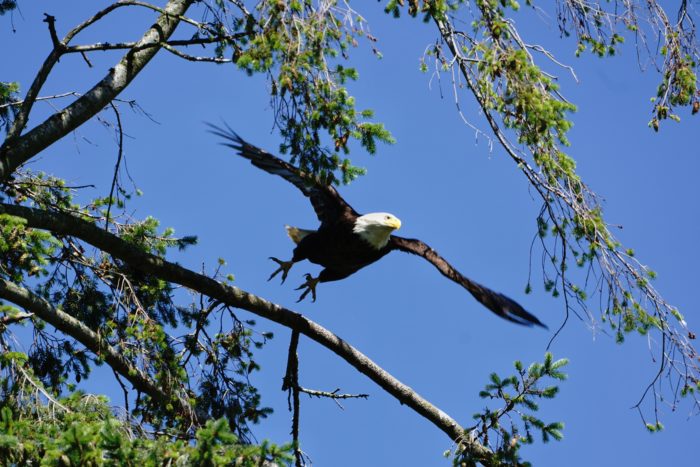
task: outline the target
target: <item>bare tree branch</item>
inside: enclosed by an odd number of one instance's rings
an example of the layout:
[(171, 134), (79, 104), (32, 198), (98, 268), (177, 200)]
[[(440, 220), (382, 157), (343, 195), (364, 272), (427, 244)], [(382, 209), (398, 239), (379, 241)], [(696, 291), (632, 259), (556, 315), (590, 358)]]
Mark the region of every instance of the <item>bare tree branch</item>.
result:
[(233, 286), (225, 284), (138, 249), (115, 235), (105, 231), (91, 223), (67, 214), (8, 204), (0, 203), (0, 213), (20, 217), (27, 221), (27, 226), (46, 230), (63, 235), (74, 236), (127, 263), (134, 268), (156, 276), (164, 280), (182, 285), (228, 305), (244, 309), (305, 335), (333, 352), (369, 378), (394, 397), (402, 404), (406, 405), (428, 420), (481, 461), (485, 465), (494, 465), (490, 449), (472, 439), (462, 426), (444, 412), (419, 395), (411, 388), (395, 378), (354, 347), (327, 329), (300, 314)]
[(189, 61), (198, 62), (208, 62), (220, 64), (231, 63), (235, 60), (232, 58), (214, 57), (200, 56), (196, 56), (187, 54), (172, 46), (167, 43), (163, 43), (162, 47), (169, 52), (179, 57)]
[[(57, 95), (35, 97), (34, 101), (51, 100), (70, 96), (77, 97), (81, 94), (74, 92), (64, 92), (66, 93), (55, 94)], [(0, 104), (0, 109), (11, 107), (20, 106), (26, 101), (24, 100), (16, 100), (18, 101), (13, 101), (2, 104)]]
[(325, 398), (329, 398), (335, 400), (360, 398), (365, 399), (369, 398), (369, 394), (351, 394), (339, 393), (340, 389), (338, 388), (333, 391), (324, 391), (316, 390), (305, 388), (300, 386), (299, 391), (308, 395), (311, 397)]
[[(232, 35), (218, 35), (210, 37), (204, 37), (181, 40), (173, 40), (156, 43), (144, 44), (139, 47), (139, 50), (156, 47), (167, 47), (165, 46), (175, 47), (195, 45), (203, 45), (215, 43), (227, 40), (233, 40), (250, 35), (247, 33), (241, 33)], [(64, 53), (81, 53), (99, 51), (117, 50), (128, 49), (133, 49), (137, 46), (137, 42), (121, 42), (115, 43), (103, 42), (94, 43), (94, 44), (70, 46), (66, 48)]]
[[(136, 76), (160, 50), (160, 46), (141, 48), (147, 44), (159, 44), (168, 40), (180, 22), (182, 16), (195, 0), (170, 0), (157, 20), (146, 32), (133, 48), (129, 50), (115, 66), (111, 68), (105, 77), (90, 90), (67, 107), (53, 115), (26, 134), (19, 136), (26, 123), (30, 111), (35, 99), (54, 65), (62, 53), (62, 49), (54, 47), (38, 73), (28, 92), (23, 105), (18, 114), (5, 142), (0, 149), (0, 181), (4, 181), (23, 163), (91, 118), (127, 87)], [(71, 37), (67, 36), (64, 46)]]

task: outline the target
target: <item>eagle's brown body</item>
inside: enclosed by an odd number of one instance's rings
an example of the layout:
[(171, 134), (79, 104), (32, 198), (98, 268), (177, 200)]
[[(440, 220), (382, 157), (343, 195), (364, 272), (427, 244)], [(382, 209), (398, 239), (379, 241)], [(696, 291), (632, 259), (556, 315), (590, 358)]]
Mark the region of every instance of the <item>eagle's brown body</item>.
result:
[(321, 283), (345, 278), (362, 268), (380, 259), (392, 250), (390, 244), (380, 249), (368, 248), (367, 242), (352, 232), (352, 220), (344, 219), (330, 226), (323, 226), (316, 231), (305, 236), (294, 249), (292, 262), (298, 262), (306, 259), (313, 263), (318, 264), (324, 267), (318, 278)]

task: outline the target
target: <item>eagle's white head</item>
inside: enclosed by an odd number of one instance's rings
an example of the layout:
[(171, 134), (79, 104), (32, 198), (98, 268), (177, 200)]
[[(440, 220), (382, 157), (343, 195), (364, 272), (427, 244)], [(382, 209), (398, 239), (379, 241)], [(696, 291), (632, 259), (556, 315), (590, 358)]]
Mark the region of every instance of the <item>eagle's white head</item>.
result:
[(353, 228), (353, 232), (357, 234), (364, 240), (376, 249), (381, 249), (388, 243), (391, 233), (401, 227), (401, 221), (393, 215), (388, 213), (381, 212), (379, 213), (371, 213), (358, 217)]

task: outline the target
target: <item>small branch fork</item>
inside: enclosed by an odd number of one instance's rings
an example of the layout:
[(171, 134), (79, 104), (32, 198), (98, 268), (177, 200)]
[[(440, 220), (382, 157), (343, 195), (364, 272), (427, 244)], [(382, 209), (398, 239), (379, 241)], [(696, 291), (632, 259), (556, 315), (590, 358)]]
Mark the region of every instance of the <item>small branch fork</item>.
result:
[(282, 391), (288, 391), (288, 407), (292, 414), (292, 429), (291, 433), (293, 438), (295, 453), (295, 467), (301, 467), (306, 465), (304, 459), (306, 456), (300, 448), (299, 439), (299, 428), (300, 406), (299, 393), (305, 393), (311, 397), (326, 398), (332, 399), (341, 409), (345, 409), (337, 400), (345, 399), (368, 398), (369, 394), (341, 394), (338, 389), (331, 392), (308, 389), (299, 385), (299, 378), (298, 374), (299, 366), (298, 355), (297, 351), (299, 340), (299, 330), (292, 330), (289, 348), (286, 372), (283, 380)]
[(291, 337), (288, 354), (287, 367), (285, 376), (283, 379), (282, 391), (288, 391), (288, 405), (289, 409), (292, 413), (292, 430), (291, 432), (294, 445), (295, 463), (296, 467), (304, 467), (303, 453), (300, 448), (299, 439), (299, 427), (300, 407), (298, 377), (298, 357), (297, 350), (299, 339), (299, 332), (293, 329)]
[(311, 397), (324, 398), (328, 398), (333, 400), (337, 404), (339, 408), (344, 409), (344, 407), (337, 400), (350, 399), (368, 399), (370, 394), (349, 394), (339, 393), (340, 389), (339, 387), (333, 391), (322, 391), (305, 388), (300, 386), (299, 388), (299, 392), (307, 394)]
[(109, 196), (108, 206), (105, 218), (105, 230), (108, 230), (110, 219), (110, 215), (111, 209), (114, 203), (114, 197), (115, 189), (117, 186), (119, 170), (123, 156), (123, 140), (124, 134), (122, 125), (121, 116), (117, 108), (113, 102), (109, 103), (115, 114), (117, 124), (118, 152), (117, 161), (115, 165)]

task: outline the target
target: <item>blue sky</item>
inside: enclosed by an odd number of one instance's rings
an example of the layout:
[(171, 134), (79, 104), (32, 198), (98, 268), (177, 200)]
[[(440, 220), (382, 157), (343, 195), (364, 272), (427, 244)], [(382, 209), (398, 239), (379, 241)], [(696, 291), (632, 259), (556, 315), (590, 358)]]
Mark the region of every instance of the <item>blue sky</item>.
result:
[[(294, 266), (286, 284), (265, 281), (275, 266), (267, 256), (290, 257), (293, 246), (282, 226), (316, 227), (317, 221), (308, 201), (292, 186), (253, 167), (217, 144), (202, 122), (225, 120), (250, 142), (276, 153), (281, 138), (272, 129), (272, 113), (264, 80), (245, 76), (233, 67), (188, 63), (161, 52), (120, 98), (136, 100), (158, 123), (121, 106), (126, 134), (125, 152), (130, 175), (145, 194), (130, 205), (136, 219), (153, 215), (182, 235), (197, 234), (200, 244), (172, 257), (193, 269), (214, 268), (218, 257), (226, 259), (239, 287), (301, 312), (343, 337), (409, 386), (466, 426), (485, 403), (477, 395), (492, 371), (510, 375), (514, 359), (530, 362), (541, 359), (553, 331), (522, 328), (498, 319), (422, 260), (396, 253), (342, 281), (319, 285), (317, 302), (295, 304), (303, 273), (319, 271), (308, 262)], [(526, 295), (530, 243), (536, 231), (535, 218), (540, 206), (515, 164), (462, 123), (456, 111), (447, 75), (440, 82), (417, 70), (422, 53), (435, 39), (434, 27), (406, 18), (397, 21), (383, 14), (379, 3), (360, 4), (384, 57), (378, 61), (363, 43), (351, 53), (361, 79), (350, 86), (360, 108), (372, 108), (395, 136), (397, 144), (380, 147), (375, 158), (355, 150), (351, 158), (369, 173), (340, 192), (360, 212), (389, 211), (404, 221), (399, 235), (423, 239), (469, 277), (514, 298), (555, 330), (564, 318), (564, 301), (551, 297), (534, 277), (532, 294)], [(562, 91), (578, 108), (569, 137), (580, 175), (603, 199), (607, 222), (624, 226), (616, 235), (658, 274), (655, 287), (685, 315), (691, 329), (698, 329), (695, 268), (700, 260), (698, 211), (700, 158), (696, 136), (698, 120), (683, 109), (681, 124), (665, 123), (658, 135), (647, 127), (658, 77), (650, 67), (642, 74), (631, 42), (614, 59), (574, 58), (575, 43), (561, 39), (553, 21), (520, 14), (516, 20), (527, 40), (549, 46), (560, 59), (577, 67), (578, 84), (560, 70)], [(570, 358), (569, 377), (555, 400), (542, 403), (541, 418), (566, 422), (563, 441), (524, 447), (522, 455), (537, 466), (688, 465), (697, 457), (687, 446), (698, 441), (700, 422), (685, 402), (675, 412), (662, 403), (663, 433), (648, 435), (633, 407), (657, 370), (649, 355), (647, 339), (631, 335), (621, 347), (606, 332), (592, 332), (587, 323), (572, 319), (551, 347), (555, 356)], [(371, 394), (368, 401), (345, 401), (342, 411), (331, 401), (302, 398), (301, 445), (316, 466), (397, 465), (449, 465), (440, 455), (452, 445), (443, 433), (389, 396), (326, 349), (303, 338), (300, 347), (300, 384), (309, 388)], [(83, 2), (66, 2), (71, 11), (52, 2), (21, 2), (21, 14), (0, 18), (4, 81), (19, 81), (25, 91), (51, 46), (42, 13), (55, 15), (60, 36), (99, 7)], [(87, 197), (107, 194), (117, 152), (112, 133), (93, 120), (42, 153), (30, 166), (66, 178), (71, 184), (97, 184)], [(281, 386), (290, 331), (259, 319), (258, 330), (272, 330), (276, 337), (258, 354), (263, 369), (253, 380), (275, 413), (255, 429), (256, 436), (282, 442), (289, 440), (290, 420)], [(120, 56), (117, 52), (92, 55), (89, 69), (78, 55), (63, 57), (41, 95), (89, 89)], [(136, 40), (153, 19), (126, 9), (99, 28), (78, 37), (76, 42)], [(89, 381), (88, 390), (106, 392), (119, 405), (121, 392), (110, 380)], [(486, 126), (465, 94), (460, 105), (471, 122), (485, 130)], [(53, 111), (49, 104), (41, 103), (30, 126)]]

